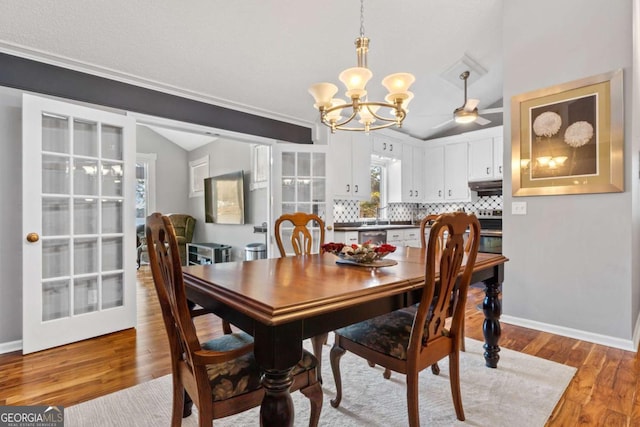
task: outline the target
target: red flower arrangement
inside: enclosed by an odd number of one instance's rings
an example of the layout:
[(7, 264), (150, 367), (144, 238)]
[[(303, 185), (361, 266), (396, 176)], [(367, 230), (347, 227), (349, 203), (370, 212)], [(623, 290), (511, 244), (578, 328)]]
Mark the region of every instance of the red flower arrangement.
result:
[(343, 259), (350, 260), (360, 263), (371, 263), (382, 258), (396, 250), (395, 246), (387, 244), (377, 245), (373, 244), (369, 241), (362, 244), (358, 244), (346, 245), (342, 243), (333, 243), (333, 242), (322, 245), (321, 249), (323, 253), (326, 252), (334, 254)]

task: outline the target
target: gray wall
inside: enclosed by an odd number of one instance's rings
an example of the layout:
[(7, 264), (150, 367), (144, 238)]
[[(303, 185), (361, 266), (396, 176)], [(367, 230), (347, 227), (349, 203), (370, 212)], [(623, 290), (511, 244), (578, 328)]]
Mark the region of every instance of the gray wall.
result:
[[(505, 108), (504, 133), (505, 177), (509, 176), (511, 161), (511, 124), (510, 99), (518, 94), (618, 69), (624, 68), (625, 106), (625, 193), (556, 196), (511, 197), (511, 181), (505, 178), (504, 253), (511, 260), (506, 264), (503, 297), (504, 314), (518, 319), (552, 325), (552, 331), (567, 328), (583, 333), (608, 336), (622, 340), (631, 340), (638, 312), (638, 178), (638, 140), (631, 135), (632, 109), (632, 69), (632, 1), (572, 0), (542, 0), (533, 2), (526, 0), (504, 1), (504, 92)], [(526, 201), (528, 214), (524, 216), (510, 215), (512, 201)]]
[(232, 260), (240, 260), (244, 259), (244, 247), (249, 243), (264, 243), (266, 235), (253, 233), (253, 226), (267, 222), (269, 209), (267, 188), (263, 188), (252, 191), (248, 190), (251, 179), (251, 143), (227, 139), (221, 138), (205, 146), (189, 152), (189, 162), (209, 155), (209, 177), (242, 170), (245, 172), (245, 225), (229, 225), (209, 223), (205, 223), (204, 212), (204, 196), (194, 197), (189, 200), (190, 214), (197, 218), (194, 240), (198, 242), (210, 242), (232, 245)]
[(0, 226), (2, 230), (0, 242), (0, 271), (2, 276), (0, 280), (0, 344), (20, 340), (22, 336), (22, 245), (23, 239), (22, 232), (22, 181), (21, 104), (21, 96), (19, 91), (0, 87), (0, 143), (2, 154), (0, 158)]
[(137, 144), (136, 153), (153, 153), (157, 154), (156, 167), (156, 211), (164, 213), (188, 213), (189, 184), (188, 152), (159, 134), (145, 126), (138, 125), (136, 132)]

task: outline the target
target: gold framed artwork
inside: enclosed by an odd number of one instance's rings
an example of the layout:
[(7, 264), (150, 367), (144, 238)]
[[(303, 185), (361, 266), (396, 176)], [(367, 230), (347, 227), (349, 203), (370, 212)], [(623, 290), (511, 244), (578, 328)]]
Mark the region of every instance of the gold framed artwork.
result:
[(512, 184), (514, 196), (550, 195), (620, 192), (624, 191), (623, 138), (623, 70), (610, 72), (514, 96), (511, 105), (512, 129)]

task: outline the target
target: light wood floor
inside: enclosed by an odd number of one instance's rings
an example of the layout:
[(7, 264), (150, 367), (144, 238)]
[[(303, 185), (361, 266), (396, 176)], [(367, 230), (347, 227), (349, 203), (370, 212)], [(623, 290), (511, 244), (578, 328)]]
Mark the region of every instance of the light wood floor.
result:
[[(166, 337), (149, 270), (143, 266), (138, 273), (138, 328), (24, 356), (18, 352), (0, 355), (0, 405), (57, 405), (68, 406), (144, 382), (170, 373), (169, 357)], [(637, 392), (640, 378), (640, 365), (635, 353), (611, 348), (529, 329), (503, 324), (500, 346), (579, 368), (577, 373), (552, 414), (547, 426), (640, 426), (640, 399)], [(467, 337), (482, 340), (481, 326), (483, 317), (476, 307), (481, 302), (483, 295), (480, 289), (471, 289), (467, 306), (466, 331)], [(213, 316), (202, 316), (196, 320), (200, 330), (206, 330), (209, 336), (222, 334), (220, 321)]]

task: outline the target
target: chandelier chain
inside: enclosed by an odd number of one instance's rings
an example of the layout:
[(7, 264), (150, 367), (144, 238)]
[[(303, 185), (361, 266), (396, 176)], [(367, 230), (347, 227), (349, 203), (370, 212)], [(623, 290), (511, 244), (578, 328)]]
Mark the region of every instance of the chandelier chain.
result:
[(364, 37), (365, 33), (364, 22), (364, 0), (361, 0), (360, 19), (360, 37)]

